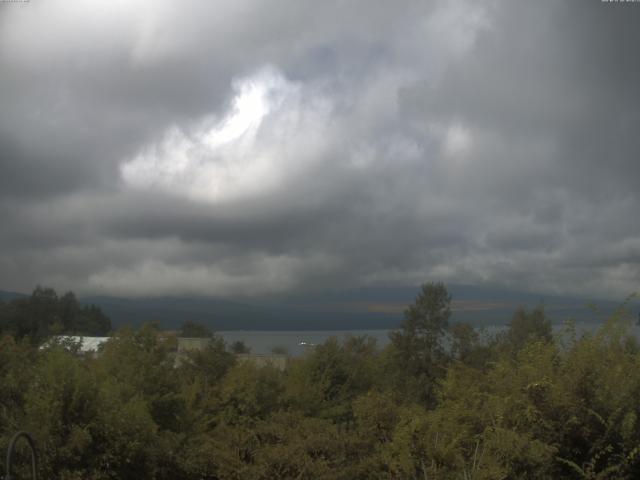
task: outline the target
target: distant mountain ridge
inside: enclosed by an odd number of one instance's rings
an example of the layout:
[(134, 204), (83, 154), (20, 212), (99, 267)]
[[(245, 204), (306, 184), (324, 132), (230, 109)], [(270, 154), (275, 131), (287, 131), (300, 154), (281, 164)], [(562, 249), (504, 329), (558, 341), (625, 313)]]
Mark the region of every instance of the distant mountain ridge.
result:
[[(191, 296), (177, 296), (126, 298), (103, 296), (87, 296), (79, 298), (82, 303), (98, 305), (111, 320), (113, 326), (138, 325), (150, 321), (157, 321), (162, 328), (176, 329), (186, 320), (202, 323), (215, 330), (367, 330), (396, 328), (402, 320), (404, 309), (413, 302), (419, 287), (395, 287), (391, 288), (365, 288), (332, 292), (235, 299)], [(477, 326), (499, 325), (506, 324), (519, 306), (530, 308), (542, 304), (553, 323), (559, 323), (570, 318), (590, 322), (601, 322), (621, 303), (601, 300), (593, 302), (598, 306), (598, 312), (587, 307), (590, 300), (573, 297), (546, 295), (475, 286), (453, 285), (448, 287), (452, 297), (452, 321), (465, 321)], [(0, 299), (7, 301), (25, 296), (21, 293), (0, 291)]]
[(6, 291), (1, 291), (0, 289), (0, 301), (9, 301), (13, 300), (17, 298), (21, 298), (28, 297), (28, 294)]

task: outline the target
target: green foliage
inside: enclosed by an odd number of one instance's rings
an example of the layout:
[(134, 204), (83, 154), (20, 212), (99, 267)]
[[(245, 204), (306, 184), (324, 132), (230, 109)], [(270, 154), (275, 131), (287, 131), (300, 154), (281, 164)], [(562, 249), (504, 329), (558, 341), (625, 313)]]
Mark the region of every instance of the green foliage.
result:
[(246, 354), (250, 353), (250, 349), (243, 341), (239, 340), (231, 344), (230, 348), (233, 354)]
[(81, 305), (71, 291), (59, 297), (53, 289), (38, 286), (28, 298), (21, 298), (12, 300), (8, 303), (0, 302), (0, 333), (8, 334), (18, 339), (26, 338), (36, 345), (50, 335), (59, 335), (63, 334), (76, 335), (97, 336), (106, 335), (111, 329), (111, 322), (98, 307), (91, 305)]
[(221, 390), (221, 416), (227, 424), (253, 425), (256, 420), (265, 419), (269, 414), (278, 411), (282, 403), (282, 393), (284, 389), (281, 373), (271, 366), (260, 368), (248, 362), (242, 362), (233, 367), (227, 374), (223, 380)]
[(507, 331), (499, 339), (506, 349), (516, 352), (529, 342), (535, 341), (548, 342), (552, 341), (552, 330), (550, 320), (546, 318), (543, 307), (539, 306), (529, 313), (522, 307), (515, 312), (509, 324)]
[(403, 375), (397, 377), (396, 389), (404, 395), (417, 396), (421, 403), (427, 406), (433, 406), (435, 401), (436, 381), (444, 376), (447, 358), (443, 344), (443, 340), (446, 333), (451, 312), (450, 305), (452, 299), (443, 283), (428, 283), (423, 285), (420, 293), (413, 304), (405, 312), (405, 318), (399, 329), (390, 334), (392, 353), (395, 363), (394, 369)]
[(341, 346), (336, 338), (332, 337), (323, 344), (317, 346), (312, 354), (293, 362), (287, 375), (287, 391), (288, 401), (298, 409), (308, 414), (323, 418), (329, 418), (336, 422), (346, 422), (352, 419), (351, 401), (374, 386), (378, 380), (377, 352), (374, 341), (370, 338), (356, 337), (350, 338)]
[[(553, 338), (543, 310), (517, 311), (506, 333), (485, 342), (470, 325), (448, 325), (450, 298), (442, 284), (428, 284), (407, 312), (401, 329), (392, 334), (392, 344), (381, 351), (370, 337), (332, 338), (290, 362), (284, 373), (270, 366), (260, 368), (246, 358), (234, 356), (220, 337), (212, 336), (205, 349), (185, 352), (177, 361), (175, 338), (162, 333), (153, 325), (117, 331), (96, 358), (76, 355), (67, 345), (53, 344), (44, 350), (33, 347), (31, 333), (0, 337), (0, 447), (5, 447), (11, 434), (24, 427), (34, 434), (40, 450), (42, 479), (89, 479), (148, 478), (159, 479), (425, 479), (640, 479), (640, 351), (624, 314), (617, 315), (595, 332), (579, 337), (569, 325), (563, 335)], [(78, 318), (72, 296), (58, 297), (43, 289), (29, 308), (66, 329), (72, 324), (61, 319)], [(15, 304), (1, 304), (0, 310), (17, 308)]]
[(479, 332), (475, 330), (472, 325), (464, 323), (457, 323), (449, 327), (449, 334), (451, 343), (450, 350), (450, 354), (452, 358), (470, 366), (477, 368), (484, 368), (491, 357), (491, 350), (487, 345), (482, 342)]
[(271, 348), (271, 353), (278, 355), (287, 355), (289, 354), (289, 350), (286, 346), (277, 345)]
[(179, 337), (192, 338), (210, 338), (213, 336), (213, 332), (206, 326), (196, 322), (190, 321), (185, 321), (182, 325), (179, 332)]

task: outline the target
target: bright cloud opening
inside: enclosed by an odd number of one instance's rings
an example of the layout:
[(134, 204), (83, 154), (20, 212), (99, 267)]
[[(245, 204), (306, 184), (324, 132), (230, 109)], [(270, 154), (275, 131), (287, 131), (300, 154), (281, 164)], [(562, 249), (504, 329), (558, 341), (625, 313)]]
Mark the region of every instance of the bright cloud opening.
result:
[(230, 108), (220, 117), (205, 118), (190, 132), (178, 126), (169, 129), (160, 141), (148, 146), (136, 156), (123, 162), (119, 171), (128, 188), (161, 190), (199, 200), (222, 202), (266, 193), (276, 188), (301, 167), (318, 156), (324, 145), (323, 135), (330, 110), (328, 102), (318, 95), (303, 94), (303, 86), (287, 79), (274, 67), (265, 67), (254, 75), (236, 80), (232, 85), (234, 93)]
[(471, 131), (463, 125), (458, 123), (454, 123), (447, 128), (444, 136), (444, 140), (443, 144), (445, 153), (449, 156), (459, 156), (468, 152), (472, 145), (472, 138)]

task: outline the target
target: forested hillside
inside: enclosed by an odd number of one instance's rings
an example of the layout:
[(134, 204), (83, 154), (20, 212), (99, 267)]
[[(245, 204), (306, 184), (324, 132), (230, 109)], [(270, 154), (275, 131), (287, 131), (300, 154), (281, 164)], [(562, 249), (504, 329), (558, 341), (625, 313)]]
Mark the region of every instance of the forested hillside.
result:
[(19, 340), (26, 338), (32, 343), (37, 343), (53, 335), (65, 334), (94, 336), (107, 335), (111, 329), (110, 319), (96, 305), (82, 305), (71, 291), (60, 296), (51, 288), (37, 287), (30, 296), (18, 296), (6, 302), (0, 301), (0, 334), (10, 335)]
[(354, 337), (340, 344), (333, 338), (301, 358), (292, 359), (286, 372), (237, 362), (221, 339), (214, 336), (207, 350), (195, 352), (175, 367), (175, 341), (149, 324), (137, 330), (119, 329), (97, 357), (81, 357), (58, 345), (41, 351), (28, 339), (5, 333), (0, 342), (0, 446), (5, 447), (11, 434), (22, 428), (33, 433), (41, 452), (42, 479), (117, 479), (140, 478), (173, 479), (471, 479), (631, 479), (640, 477), (640, 346), (628, 332), (629, 319), (622, 309), (596, 332), (578, 338), (569, 323), (562, 335), (554, 337), (543, 309), (515, 311), (507, 331), (488, 339), (468, 325), (450, 323), (450, 296), (443, 284), (427, 284), (406, 311), (402, 326), (392, 333), (390, 345), (380, 350), (371, 339)]

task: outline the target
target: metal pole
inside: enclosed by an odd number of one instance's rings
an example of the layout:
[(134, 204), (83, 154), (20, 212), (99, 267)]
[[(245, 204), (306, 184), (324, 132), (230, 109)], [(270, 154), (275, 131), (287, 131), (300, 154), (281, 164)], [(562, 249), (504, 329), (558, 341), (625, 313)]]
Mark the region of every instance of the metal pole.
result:
[(5, 480), (13, 480), (12, 471), (13, 456), (15, 449), (16, 442), (22, 437), (26, 440), (31, 450), (32, 478), (33, 480), (37, 480), (37, 456), (34, 439), (27, 432), (21, 431), (13, 436), (10, 442), (7, 450), (6, 465), (6, 473)]

